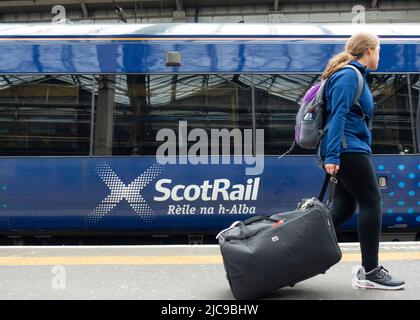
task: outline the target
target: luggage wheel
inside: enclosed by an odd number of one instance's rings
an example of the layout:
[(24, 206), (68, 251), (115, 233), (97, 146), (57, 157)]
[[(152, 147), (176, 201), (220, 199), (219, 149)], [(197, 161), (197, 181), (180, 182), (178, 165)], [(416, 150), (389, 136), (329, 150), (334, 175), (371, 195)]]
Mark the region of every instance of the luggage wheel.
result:
[(293, 288), (295, 285), (295, 283), (294, 283), (290, 285), (289, 286)]

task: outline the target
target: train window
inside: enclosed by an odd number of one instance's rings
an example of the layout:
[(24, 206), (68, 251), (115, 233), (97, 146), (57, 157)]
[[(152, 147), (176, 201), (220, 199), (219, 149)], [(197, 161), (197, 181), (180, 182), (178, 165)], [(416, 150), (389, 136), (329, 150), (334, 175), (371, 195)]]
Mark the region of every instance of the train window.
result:
[(61, 155), (89, 155), (89, 149), (92, 76), (74, 75), (38, 75), (0, 75), (0, 156), (38, 156)]
[[(417, 106), (414, 98), (418, 96), (420, 87), (415, 87), (420, 83), (418, 75), (396, 74), (368, 74), (367, 79), (373, 95), (375, 104), (375, 111), (373, 119), (372, 144), (372, 152), (378, 154), (411, 154), (417, 152), (416, 139), (416, 125), (415, 125), (417, 110)], [(408, 87), (409, 83), (411, 87)]]
[[(420, 135), (416, 128), (416, 120), (419, 124), (418, 108), (420, 110), (419, 101), (420, 84), (419, 75), (410, 75), (408, 79), (406, 74), (368, 74), (367, 80), (373, 94), (375, 105), (375, 112), (373, 122), (373, 131), (372, 152), (378, 154), (406, 154), (419, 152), (416, 143), (416, 136)], [(278, 75), (255, 75), (253, 81), (255, 89), (256, 117), (256, 127), (264, 129), (266, 155), (278, 155), (287, 151), (294, 140), (295, 117), (299, 107), (298, 103), (308, 89), (320, 80), (320, 75), (312, 74), (282, 74)], [(314, 154), (314, 151), (306, 150), (297, 146), (290, 154)], [(407, 89), (410, 82), (411, 90)]]
[[(164, 142), (156, 140), (159, 129), (172, 129), (177, 138), (174, 142), (177, 154), (184, 154), (188, 148), (179, 148), (180, 140), (186, 138), (179, 136), (180, 121), (185, 121), (187, 125), (187, 133), (196, 128), (205, 129), (210, 143), (211, 129), (228, 130), (239, 129), (243, 138), (245, 129), (252, 129), (252, 118), (251, 114), (252, 102), (251, 91), (248, 79), (241, 75), (212, 75), (182, 74), (178, 75), (104, 75), (99, 78), (99, 91), (97, 112), (95, 126), (95, 138), (94, 151), (95, 155), (156, 155), (157, 148)], [(113, 118), (109, 119), (106, 115), (109, 110), (113, 110)], [(197, 141), (185, 141), (190, 147)], [(233, 154), (233, 139), (231, 139), (231, 154)], [(245, 151), (253, 148), (242, 146)], [(107, 120), (113, 120), (112, 128)], [(109, 100), (110, 95), (115, 98)], [(108, 126), (108, 130), (102, 129)]]
[[(266, 155), (278, 155), (287, 151), (291, 146), (294, 140), (295, 118), (299, 107), (298, 103), (310, 87), (321, 79), (319, 74), (278, 74), (276, 75), (254, 75), (255, 98), (256, 110), (256, 128), (264, 129), (265, 145), (264, 150)], [(314, 154), (315, 152), (311, 150), (306, 150), (296, 146), (290, 154)]]

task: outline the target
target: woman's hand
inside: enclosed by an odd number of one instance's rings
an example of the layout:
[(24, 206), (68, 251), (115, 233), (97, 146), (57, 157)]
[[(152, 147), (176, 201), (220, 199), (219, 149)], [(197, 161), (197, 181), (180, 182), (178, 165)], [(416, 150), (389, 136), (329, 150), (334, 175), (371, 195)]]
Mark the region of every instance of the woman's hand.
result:
[(339, 165), (335, 164), (325, 164), (325, 166), (324, 166), (328, 174), (332, 175), (333, 173), (337, 173), (339, 169)]

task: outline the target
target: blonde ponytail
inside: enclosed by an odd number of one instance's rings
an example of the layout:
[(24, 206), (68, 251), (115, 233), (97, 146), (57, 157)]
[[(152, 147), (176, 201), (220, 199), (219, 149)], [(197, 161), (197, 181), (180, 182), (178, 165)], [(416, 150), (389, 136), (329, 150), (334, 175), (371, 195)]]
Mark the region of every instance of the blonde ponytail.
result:
[(354, 35), (347, 40), (346, 46), (344, 51), (332, 57), (329, 61), (326, 68), (322, 74), (322, 79), (325, 80), (332, 74), (346, 65), (351, 61), (360, 59), (368, 48), (375, 48), (379, 43), (379, 38), (375, 35), (366, 32), (362, 32)]

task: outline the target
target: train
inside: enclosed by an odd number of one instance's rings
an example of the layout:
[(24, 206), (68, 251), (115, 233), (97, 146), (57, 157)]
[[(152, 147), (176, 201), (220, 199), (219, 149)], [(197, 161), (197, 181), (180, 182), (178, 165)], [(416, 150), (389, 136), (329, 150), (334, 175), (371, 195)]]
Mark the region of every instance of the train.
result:
[[(203, 24), (199, 23), (126, 24), (0, 24), (0, 234), (4, 239), (74, 237), (130, 236), (163, 239), (182, 237), (191, 243), (211, 243), (218, 232), (234, 222), (255, 216), (292, 211), (302, 199), (319, 195), (325, 174), (317, 164), (315, 151), (296, 148), (288, 155), (280, 157), (293, 144), (295, 120), (300, 100), (308, 89), (318, 81), (329, 59), (343, 50), (346, 39), (356, 32), (369, 30), (379, 36), (381, 48), (378, 70), (369, 70), (367, 78), (375, 103), (372, 133), (372, 157), (382, 198), (382, 238), (390, 240), (419, 240), (420, 231), (420, 24)], [(358, 210), (355, 215), (337, 230), (341, 239), (357, 239)]]

